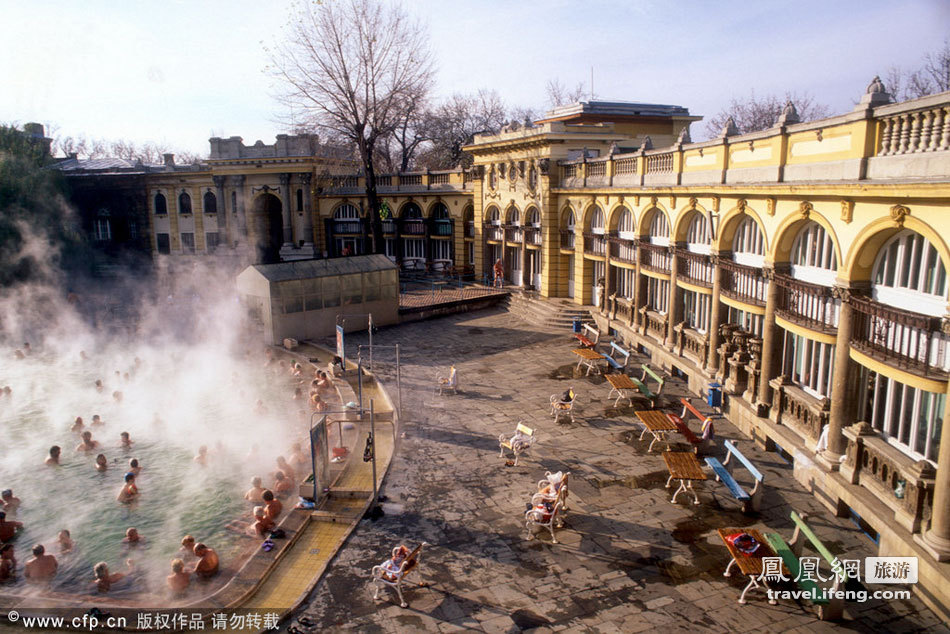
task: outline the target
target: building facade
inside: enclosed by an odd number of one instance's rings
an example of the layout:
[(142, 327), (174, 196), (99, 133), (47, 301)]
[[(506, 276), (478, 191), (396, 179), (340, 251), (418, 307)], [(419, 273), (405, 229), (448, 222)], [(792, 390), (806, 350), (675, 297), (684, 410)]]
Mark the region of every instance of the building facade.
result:
[[(678, 106), (601, 102), (583, 103), (556, 110), (532, 126), (510, 125), (497, 135), (478, 135), (466, 149), (475, 157), (470, 170), (378, 175), (387, 255), (403, 269), (463, 272), (482, 278), (501, 259), (508, 283), (591, 307), (599, 326), (649, 355), (654, 363), (685, 378), (698, 395), (714, 380), (724, 387), (723, 414), (758, 443), (794, 462), (796, 477), (830, 508), (855, 520), (876, 543), (880, 554), (919, 557), (922, 595), (934, 607), (950, 603), (950, 425), (944, 425), (950, 387), (949, 233), (950, 229), (950, 92), (896, 104), (875, 79), (852, 112), (803, 124), (789, 105), (774, 128), (740, 136), (730, 122), (716, 139), (692, 143), (687, 129), (696, 118)], [(367, 253), (371, 242), (362, 177), (349, 166), (317, 155), (310, 139), (280, 136), (274, 146), (244, 146), (240, 139), (212, 139), (211, 159), (199, 167), (168, 167), (145, 176), (153, 257), (183, 262), (204, 258), (244, 264)]]

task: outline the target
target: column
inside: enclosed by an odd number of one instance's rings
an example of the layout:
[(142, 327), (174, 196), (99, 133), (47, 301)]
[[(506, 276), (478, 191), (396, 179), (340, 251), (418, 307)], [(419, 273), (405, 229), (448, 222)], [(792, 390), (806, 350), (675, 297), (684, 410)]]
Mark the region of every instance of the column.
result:
[(636, 254), (636, 265), (634, 285), (634, 297), (633, 308), (635, 331), (640, 332), (642, 317), (639, 309), (645, 303), (646, 281), (641, 272), (641, 261), (642, 257), (639, 246), (639, 240), (634, 242)]
[(312, 173), (307, 172), (299, 175), (303, 191), (304, 214), (303, 229), (301, 238), (304, 242), (304, 246), (309, 247), (313, 247), (314, 242), (313, 219), (311, 184)]
[(609, 319), (614, 319), (616, 316), (616, 301), (612, 305), (609, 298), (616, 292), (614, 280), (615, 275), (611, 268), (610, 251), (610, 243), (606, 233), (603, 237), (604, 241), (604, 254), (605, 259), (604, 264), (604, 311)]
[(217, 216), (219, 239), (219, 243), (227, 248), (231, 248), (232, 244), (230, 236), (230, 218), (227, 206), (228, 202), (226, 199), (224, 186), (227, 179), (223, 176), (212, 176), (215, 187), (215, 192), (218, 207)]
[(762, 364), (757, 401), (756, 405), (759, 417), (767, 413), (772, 401), (769, 381), (777, 375), (776, 370), (780, 356), (775, 349), (781, 340), (778, 334), (778, 328), (775, 322), (775, 315), (777, 299), (779, 289), (778, 285), (773, 283), (775, 272), (774, 268), (766, 266), (763, 271), (763, 276), (768, 282), (766, 304), (763, 326)]
[(283, 242), (282, 248), (295, 246), (293, 232), (293, 227), (291, 211), (292, 198), (290, 194), (290, 185), (291, 173), (281, 173), (279, 177), (282, 206)]
[(939, 451), (937, 460), (938, 464), (934, 491), (932, 516), (929, 529), (918, 542), (938, 561), (950, 561), (950, 426), (947, 422), (950, 415), (950, 387), (948, 393), (946, 398), (941, 433)]
[(837, 469), (840, 464), (839, 460), (846, 448), (846, 440), (841, 431), (856, 422), (856, 411), (855, 404), (858, 400), (849, 352), (853, 320), (853, 309), (849, 302), (852, 291), (848, 288), (835, 286), (833, 294), (841, 300), (834, 358), (834, 375), (830, 397), (830, 405), (827, 449), (818, 457), (820, 463), (832, 470)]
[(713, 268), (713, 278), (710, 313), (709, 336), (709, 347), (707, 361), (707, 371), (714, 377), (719, 368), (720, 357), (718, 351), (721, 344), (720, 326), (723, 321), (723, 313), (726, 306), (720, 301), (722, 280), (722, 270), (719, 264), (719, 255), (710, 255), (710, 262)]
[(236, 226), (232, 226), (232, 240), (242, 246), (247, 245), (249, 240), (247, 223), (244, 185), (247, 178), (243, 175), (231, 176), (231, 182), (236, 194), (236, 209), (232, 209), (232, 213), (236, 213), (237, 219)]
[(677, 246), (671, 245), (669, 249), (670, 253), (670, 291), (668, 313), (666, 338), (665, 347), (669, 350), (673, 350), (677, 339), (675, 328), (676, 324), (681, 318), (682, 294), (676, 283), (678, 271)]

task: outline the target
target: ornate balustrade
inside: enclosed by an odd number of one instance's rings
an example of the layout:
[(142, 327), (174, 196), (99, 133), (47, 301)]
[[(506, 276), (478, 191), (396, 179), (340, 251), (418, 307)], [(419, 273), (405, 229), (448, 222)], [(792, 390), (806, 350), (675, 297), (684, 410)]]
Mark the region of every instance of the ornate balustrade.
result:
[(606, 237), (602, 234), (584, 233), (584, 250), (585, 254), (601, 256), (606, 255)]
[(649, 335), (661, 344), (666, 340), (667, 331), (668, 315), (664, 315), (652, 310), (647, 307), (641, 307), (640, 310), (642, 317), (641, 323), (643, 324), (643, 334)]
[(947, 362), (947, 336), (941, 330), (941, 319), (885, 305), (866, 297), (854, 296), (849, 300), (854, 312), (851, 346), (864, 353), (883, 359), (890, 364), (922, 376), (942, 380), (948, 379)]
[(725, 260), (720, 260), (719, 265), (723, 271), (722, 286), (722, 293), (727, 296), (746, 303), (764, 306), (766, 299), (766, 290), (768, 282), (764, 277), (762, 269), (739, 264), (733, 261)]
[(857, 484), (872, 492), (876, 498), (893, 510), (895, 521), (911, 533), (920, 532), (921, 526), (926, 526), (932, 516), (934, 487), (936, 471), (932, 464), (924, 460), (917, 461), (901, 452), (886, 441), (866, 422), (860, 422), (843, 430), (843, 434), (847, 440), (846, 457), (840, 469), (841, 475), (853, 484)]
[(614, 318), (623, 321), (628, 324), (633, 323), (633, 303), (630, 298), (616, 297), (615, 300), (615, 309)]
[(608, 238), (610, 256), (611, 260), (614, 260), (631, 264), (635, 264), (637, 251), (635, 241), (612, 236)]
[(658, 272), (666, 273), (670, 273), (671, 267), (671, 255), (668, 247), (641, 241), (639, 244), (640, 263), (642, 267)]
[(682, 250), (677, 250), (675, 256), (677, 259), (677, 277), (695, 284), (709, 288), (713, 286), (713, 279), (714, 269), (709, 256)]
[(382, 220), (382, 229), (383, 233), (391, 234), (395, 233), (396, 228), (394, 219)]
[(542, 236), (540, 227), (524, 227), (523, 231), (524, 233), (524, 240), (526, 244), (538, 245), (542, 245)]
[(887, 156), (947, 150), (950, 146), (950, 108), (946, 104), (929, 108), (882, 117), (881, 144), (877, 156)]
[(674, 329), (677, 335), (676, 348), (677, 353), (690, 359), (704, 369), (708, 359), (709, 339), (707, 334), (701, 333), (685, 325), (685, 323), (681, 323), (676, 325)]
[(431, 235), (440, 236), (452, 236), (452, 225), (451, 220), (437, 220), (432, 222)]
[(561, 230), (560, 233), (561, 238), (560, 243), (562, 249), (575, 249), (575, 234), (574, 230)]
[(504, 238), (504, 229), (499, 225), (484, 223), (483, 228), (486, 240), (495, 241), (502, 241)]
[(776, 423), (784, 425), (795, 431), (805, 442), (808, 447), (813, 450), (817, 444), (823, 426), (828, 423), (830, 414), (830, 401), (826, 398), (818, 399), (808, 394), (796, 385), (790, 383), (788, 377), (781, 376), (769, 381), (770, 385), (773, 389), (773, 405), (770, 411), (770, 416)]
[(345, 234), (362, 234), (362, 220), (334, 220), (332, 226), (334, 235)]
[(519, 225), (505, 225), (505, 238), (507, 242), (518, 243), (523, 242), (524, 237), (523, 228)]
[(414, 220), (403, 220), (401, 224), (400, 231), (400, 235), (425, 235), (425, 223), (421, 220)]
[(782, 317), (816, 331), (834, 333), (838, 325), (840, 302), (832, 296), (832, 288), (797, 280), (785, 275), (776, 275), (773, 282), (778, 285), (779, 291), (777, 296), (776, 313)]
[(672, 173), (673, 169), (673, 152), (650, 154), (646, 156), (646, 174)]

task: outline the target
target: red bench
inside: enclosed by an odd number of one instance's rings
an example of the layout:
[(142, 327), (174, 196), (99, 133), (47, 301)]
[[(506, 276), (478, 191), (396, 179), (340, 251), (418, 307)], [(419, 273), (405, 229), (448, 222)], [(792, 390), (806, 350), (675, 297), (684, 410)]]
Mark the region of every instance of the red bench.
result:
[[(573, 334), (574, 338), (576, 338), (583, 347), (594, 349), (599, 340), (599, 331), (587, 324), (584, 324), (582, 332)], [(584, 330), (592, 334), (593, 340), (584, 334)]]
[[(681, 398), (681, 403), (683, 406), (683, 412), (675, 418), (687, 428), (685, 421), (689, 413), (693, 414), (701, 421), (702, 425), (701, 437), (696, 441), (690, 440), (690, 442), (697, 446), (710, 444), (715, 435), (713, 421), (711, 416), (707, 416), (698, 411), (689, 401), (687, 398)], [(676, 415), (670, 414), (671, 419)], [(695, 439), (696, 436), (689, 432)]]
[(667, 413), (667, 415), (671, 421), (676, 427), (678, 432), (682, 434), (686, 439), (689, 442), (694, 445), (698, 445), (703, 441), (691, 431), (681, 417), (673, 413)]

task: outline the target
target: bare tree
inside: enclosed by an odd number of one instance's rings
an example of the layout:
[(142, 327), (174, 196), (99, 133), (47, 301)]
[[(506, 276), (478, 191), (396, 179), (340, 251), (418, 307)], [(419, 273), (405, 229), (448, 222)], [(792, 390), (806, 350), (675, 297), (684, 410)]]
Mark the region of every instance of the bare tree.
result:
[(433, 65), (426, 29), (408, 17), (399, 4), (382, 4), (368, 0), (335, 0), (321, 3), (296, 5), (287, 27), (286, 38), (270, 49), (271, 71), (283, 83), (283, 100), (315, 128), (356, 145), (366, 179), (366, 188), (375, 252), (382, 253), (385, 249), (375, 181), (376, 146), (380, 139), (395, 132), (408, 107), (425, 98), (431, 88)]
[(580, 82), (572, 89), (568, 89), (566, 86), (562, 85), (558, 79), (548, 80), (546, 87), (546, 93), (548, 101), (548, 105), (552, 108), (575, 103), (581, 101), (587, 94), (584, 83)]
[(431, 142), (420, 157), (420, 162), (431, 168), (453, 168), (460, 164), (466, 166), (471, 164), (471, 158), (461, 150), (477, 133), (497, 133), (506, 120), (507, 108), (496, 90), (481, 89), (472, 94), (454, 94), (428, 114), (425, 124), (428, 138)]
[(885, 77), (885, 87), (896, 101), (904, 101), (950, 90), (950, 40), (945, 40), (942, 49), (924, 55), (922, 67), (912, 71), (905, 71), (899, 67), (895, 66), (890, 67)]
[(786, 93), (783, 99), (773, 94), (758, 98), (753, 92), (747, 99), (732, 98), (728, 108), (720, 111), (706, 122), (705, 129), (710, 138), (717, 136), (721, 133), (728, 119), (732, 118), (738, 130), (742, 134), (770, 128), (775, 126), (781, 115), (786, 103), (790, 101), (795, 107), (801, 122), (827, 117), (830, 111), (827, 105), (816, 103), (809, 94)]

